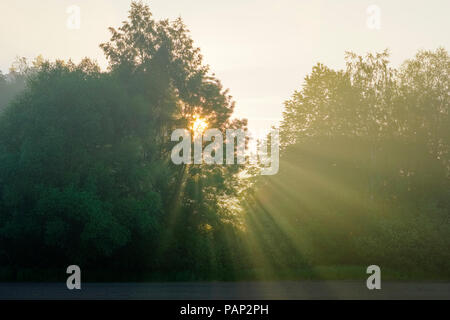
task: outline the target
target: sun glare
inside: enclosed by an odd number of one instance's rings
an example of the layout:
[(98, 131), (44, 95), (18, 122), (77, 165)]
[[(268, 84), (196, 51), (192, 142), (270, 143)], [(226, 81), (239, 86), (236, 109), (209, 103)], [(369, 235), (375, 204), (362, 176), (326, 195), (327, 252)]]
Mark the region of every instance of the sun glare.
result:
[(208, 126), (207, 121), (199, 116), (194, 114), (193, 119), (191, 126), (191, 129), (194, 133), (195, 136), (203, 134), (203, 133), (206, 129)]

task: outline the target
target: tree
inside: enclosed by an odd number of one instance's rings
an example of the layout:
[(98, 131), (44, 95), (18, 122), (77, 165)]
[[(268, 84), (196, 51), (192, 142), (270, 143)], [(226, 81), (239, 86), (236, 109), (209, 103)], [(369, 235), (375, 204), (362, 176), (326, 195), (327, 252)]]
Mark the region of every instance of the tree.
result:
[[(26, 264), (41, 263), (44, 255), (48, 258), (44, 263), (58, 264), (69, 260), (87, 263), (112, 254), (115, 250), (124, 246), (136, 238), (145, 239), (157, 230), (158, 217), (161, 213), (160, 196), (151, 186), (151, 174), (142, 158), (140, 140), (147, 138), (139, 132), (145, 120), (149, 120), (149, 111), (144, 110), (141, 99), (132, 100), (109, 75), (98, 73), (98, 67), (86, 59), (78, 66), (71, 63), (44, 64), (41, 69), (28, 83), (28, 88), (0, 117), (0, 143), (2, 150), (0, 177), (1, 185), (1, 235), (17, 257), (19, 263), (25, 263), (23, 252), (28, 250), (32, 257), (26, 257)], [(37, 251), (32, 250), (37, 246), (45, 249)]]
[[(171, 23), (167, 20), (157, 21), (153, 20), (149, 7), (140, 2), (134, 2), (131, 7), (128, 20), (118, 29), (110, 28), (112, 35), (110, 41), (101, 45), (110, 62), (110, 70), (119, 77), (128, 78), (130, 74), (138, 80), (140, 84), (133, 83), (133, 86), (140, 86), (148, 92), (153, 104), (152, 108), (156, 110), (155, 117), (163, 119), (158, 125), (160, 134), (155, 137), (155, 141), (162, 142), (160, 158), (169, 160), (172, 144), (168, 140), (172, 131), (178, 128), (187, 128), (195, 117), (204, 119), (210, 128), (217, 128), (223, 132), (228, 128), (240, 127), (245, 129), (246, 121), (230, 120), (234, 105), (227, 91), (223, 89), (220, 81), (208, 74), (208, 67), (203, 64), (199, 49), (194, 47), (185, 25), (180, 17)], [(174, 166), (170, 162), (169, 177), (164, 180), (170, 183), (164, 187), (168, 192), (164, 199), (167, 234), (162, 241), (161, 254), (183, 269), (188, 264), (203, 265), (187, 254), (186, 261), (180, 259), (178, 254), (171, 252), (176, 248), (184, 252), (192, 252), (196, 246), (203, 248), (205, 244), (213, 241), (208, 234), (201, 232), (205, 227), (213, 230), (210, 234), (220, 233), (225, 226), (222, 222), (235, 220), (236, 216), (229, 213), (229, 209), (218, 206), (221, 199), (231, 199), (237, 195), (237, 173), (243, 168), (233, 167), (211, 167), (195, 165)], [(213, 258), (212, 251), (203, 256), (205, 264)], [(155, 90), (166, 93), (163, 97), (154, 94)]]
[(188, 128), (194, 116), (206, 119), (208, 126), (224, 130), (246, 124), (243, 120), (229, 120), (235, 104), (216, 78), (211, 77), (180, 18), (173, 22), (153, 20), (148, 5), (132, 2), (129, 19), (116, 31), (113, 27), (111, 41), (101, 45), (110, 63), (108, 72), (104, 72), (91, 60), (85, 59), (78, 65), (71, 62), (57, 61), (53, 63), (40, 61), (27, 83), (27, 89), (0, 115), (0, 236), (3, 250), (15, 266), (41, 265), (47, 267), (81, 263), (87, 268), (98, 269), (108, 261), (113, 269), (136, 273), (154, 270), (163, 273), (188, 270), (200, 276), (213, 274), (230, 262), (230, 249), (225, 234), (234, 232), (236, 216), (223, 203), (236, 197), (239, 167), (187, 165), (177, 166), (170, 161), (171, 148), (170, 133), (177, 128)]
[(15, 96), (25, 88), (25, 83), (27, 75), (31, 71), (27, 63), (25, 58), (17, 58), (15, 62), (11, 66), (9, 74), (5, 75), (0, 72), (0, 113)]
[[(346, 54), (347, 66), (345, 70), (333, 70), (319, 63), (305, 79), (302, 89), (295, 92), (290, 100), (286, 101), (281, 128), (282, 149), (279, 174), (273, 177), (260, 178), (254, 190), (246, 197), (249, 229), (254, 233), (264, 229), (269, 237), (279, 239), (275, 248), (265, 250), (276, 254), (281, 265), (294, 267), (303, 260), (313, 264), (364, 264), (376, 261), (395, 268), (418, 269), (447, 274), (449, 257), (447, 251), (449, 230), (448, 226), (450, 189), (448, 157), (449, 144), (448, 115), (449, 55), (443, 48), (435, 51), (421, 51), (412, 59), (406, 61), (398, 70), (389, 66), (388, 53), (369, 54), (364, 57), (351, 53)], [(297, 262), (286, 259), (296, 251), (299, 257)], [(285, 248), (280, 251), (280, 242)]]

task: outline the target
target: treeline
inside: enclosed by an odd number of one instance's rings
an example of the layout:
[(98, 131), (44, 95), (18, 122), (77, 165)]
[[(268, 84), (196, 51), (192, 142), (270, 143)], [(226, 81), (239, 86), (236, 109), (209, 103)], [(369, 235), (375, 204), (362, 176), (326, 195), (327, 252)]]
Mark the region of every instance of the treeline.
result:
[[(32, 67), (28, 66), (27, 62), (25, 58), (18, 58), (12, 65), (10, 69), (8, 74), (4, 75), (0, 69), (0, 111), (6, 107), (12, 99), (25, 89), (26, 78)], [(41, 61), (39, 57), (38, 57), (35, 62)]]
[[(281, 128), (282, 149), (279, 175), (259, 180), (259, 188), (251, 191), (248, 201), (247, 210), (254, 233), (265, 229), (260, 257), (274, 262), (274, 269), (300, 267), (300, 261), (307, 265), (376, 265), (408, 274), (412, 273), (448, 277), (450, 268), (450, 156), (449, 80), (450, 60), (448, 53), (442, 48), (435, 51), (421, 51), (397, 69), (390, 67), (387, 52), (362, 57), (347, 52), (345, 70), (333, 70), (321, 64), (316, 65), (307, 77), (301, 90), (294, 93), (291, 99), (286, 101)], [(297, 252), (297, 258), (292, 258), (292, 251)]]
[(82, 266), (84, 280), (224, 280), (294, 278), (303, 275), (322, 277), (317, 267), (365, 266), (375, 264), (399, 271), (417, 270), (425, 275), (448, 276), (450, 259), (449, 108), (448, 76), (450, 65), (448, 53), (444, 49), (420, 52), (397, 70), (389, 66), (387, 53), (359, 57), (348, 53), (346, 70), (332, 70), (318, 63), (306, 78), (303, 87), (287, 101), (280, 130), (282, 143), (279, 174), (271, 177), (257, 175), (258, 168), (241, 165), (174, 165), (169, 157), (173, 144), (169, 136), (175, 128), (189, 128), (193, 119), (200, 117), (213, 129), (246, 128), (246, 120), (231, 120), (234, 102), (218, 80), (210, 74), (182, 21), (154, 20), (147, 6), (135, 1), (131, 7), (128, 20), (118, 29), (111, 28), (111, 40), (100, 45), (109, 61), (108, 71), (102, 72), (96, 63), (86, 58), (79, 64), (61, 61), (51, 62), (38, 58), (30, 68), (22, 61), (16, 69), (17, 92), (10, 78), (0, 77), (0, 112), (0, 278), (10, 280), (59, 280), (65, 278), (65, 268), (73, 263)]
[[(206, 119), (210, 127), (222, 129), (245, 127), (245, 121), (229, 120), (235, 104), (216, 78), (210, 76), (182, 21), (154, 21), (147, 5), (133, 3), (127, 20), (118, 30), (111, 28), (111, 41), (101, 45), (109, 61), (109, 70), (103, 73), (95, 62), (85, 58), (80, 64), (62, 61), (37, 63), (33, 72), (27, 73), (27, 88), (1, 111), (0, 120), (0, 265), (6, 267), (6, 278), (21, 279), (40, 277), (39, 270), (64, 270), (70, 264), (81, 265), (87, 278), (91, 274), (130, 279), (144, 274), (161, 278), (179, 278), (220, 276), (229, 270), (234, 251), (236, 217), (232, 210), (221, 204), (237, 195), (239, 166), (193, 166), (173, 165), (170, 156), (171, 148), (170, 133), (177, 128), (187, 128), (194, 115)], [(62, 272), (55, 271), (53, 276), (65, 276)]]

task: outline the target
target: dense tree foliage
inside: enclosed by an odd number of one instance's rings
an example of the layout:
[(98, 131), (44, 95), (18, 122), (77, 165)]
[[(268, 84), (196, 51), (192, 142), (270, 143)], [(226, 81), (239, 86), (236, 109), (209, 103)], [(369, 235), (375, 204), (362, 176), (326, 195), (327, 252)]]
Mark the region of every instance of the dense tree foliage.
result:
[(78, 264), (95, 269), (108, 263), (113, 265), (113, 270), (143, 270), (164, 273), (182, 271), (211, 273), (227, 264), (232, 253), (226, 239), (237, 221), (232, 209), (226, 205), (227, 200), (236, 195), (239, 168), (216, 166), (176, 166), (170, 160), (170, 152), (174, 143), (170, 141), (170, 133), (177, 128), (188, 128), (193, 116), (206, 118), (210, 127), (224, 129), (245, 125), (245, 121), (229, 121), (234, 104), (218, 80), (208, 74), (208, 68), (202, 64), (200, 52), (194, 46), (180, 18), (173, 22), (153, 20), (149, 8), (141, 3), (133, 3), (128, 20), (117, 31), (111, 28), (111, 41), (101, 45), (110, 63), (110, 70), (102, 73), (95, 63), (86, 58), (78, 66), (71, 62), (42, 62), (29, 78), (26, 90), (5, 109), (0, 118), (0, 216), (1, 258), (16, 266), (60, 267), (68, 264)]
[(450, 236), (449, 81), (450, 59), (446, 50), (422, 51), (397, 69), (390, 67), (387, 52), (362, 57), (348, 52), (346, 70), (333, 70), (321, 64), (315, 65), (302, 86), (286, 103), (281, 126), (281, 158), (279, 175), (257, 176), (258, 166), (238, 165), (173, 164), (171, 133), (177, 128), (191, 128), (194, 120), (200, 118), (223, 133), (228, 128), (246, 128), (246, 120), (231, 119), (235, 103), (217, 78), (211, 75), (182, 20), (154, 20), (148, 7), (140, 2), (133, 2), (127, 19), (118, 29), (110, 28), (111, 40), (100, 45), (109, 61), (108, 71), (101, 71), (98, 65), (87, 58), (76, 64), (70, 61), (45, 62), (40, 56), (30, 67), (23, 58), (17, 61), (7, 77), (0, 73), (0, 279), (41, 279), (64, 278), (66, 266), (73, 264), (82, 266), (84, 280), (160, 280), (225, 279), (298, 277), (300, 270), (315, 272), (317, 266), (377, 265), (403, 271), (413, 270), (448, 277), (450, 268)]
[(20, 58), (15, 61), (11, 67), (9, 73), (5, 75), (0, 71), (0, 113), (10, 101), (25, 88), (26, 78), (27, 74), (33, 69), (27, 65), (26, 59)]
[[(296, 92), (285, 104), (285, 110), (281, 127), (282, 151), (279, 175), (259, 182), (259, 187), (248, 202), (249, 223), (253, 230), (266, 230), (268, 239), (286, 238), (282, 243), (267, 240), (266, 252), (276, 255), (278, 264), (294, 267), (306, 263), (314, 265), (332, 264), (339, 265), (362, 265), (377, 264), (402, 270), (434, 271), (438, 274), (448, 274), (450, 257), (450, 232), (449, 91), (450, 57), (444, 49), (433, 51), (422, 51), (395, 70), (389, 65), (387, 52), (362, 57), (348, 52), (346, 70), (335, 71), (319, 63), (306, 78), (302, 89)], [(292, 261), (293, 250), (301, 257)]]

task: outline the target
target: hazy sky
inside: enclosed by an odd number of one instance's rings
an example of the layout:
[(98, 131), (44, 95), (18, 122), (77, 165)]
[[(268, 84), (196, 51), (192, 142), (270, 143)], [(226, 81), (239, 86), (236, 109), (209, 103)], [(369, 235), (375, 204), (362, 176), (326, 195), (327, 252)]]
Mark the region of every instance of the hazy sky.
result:
[[(418, 49), (434, 49), (441, 45), (449, 50), (450, 0), (369, 1), (363, 0), (281, 0), (275, 1), (257, 0), (152, 0), (147, 2), (156, 18), (174, 18), (181, 16), (189, 28), (196, 45), (200, 48), (211, 69), (229, 90), (237, 103), (236, 116), (249, 118), (251, 128), (259, 130), (268, 127), (280, 118), (284, 101), (290, 97), (294, 90), (300, 88), (304, 77), (318, 61), (334, 68), (341, 68), (344, 64), (344, 51), (349, 50), (362, 54), (371, 51), (380, 51), (387, 48), (391, 51), (393, 64), (397, 65), (404, 60), (413, 56)], [(130, 0), (0, 0), (0, 69), (5, 73), (16, 56), (32, 58), (40, 54), (49, 59), (72, 59), (77, 62), (85, 56), (96, 59), (103, 67), (107, 64), (98, 45), (109, 39), (108, 26), (117, 27), (126, 18)], [(72, 5), (80, 6), (81, 20), (80, 29), (72, 30), (67, 27), (68, 14), (65, 10)], [(370, 29), (367, 24), (369, 16), (367, 9), (371, 4), (380, 7), (380, 29)]]

